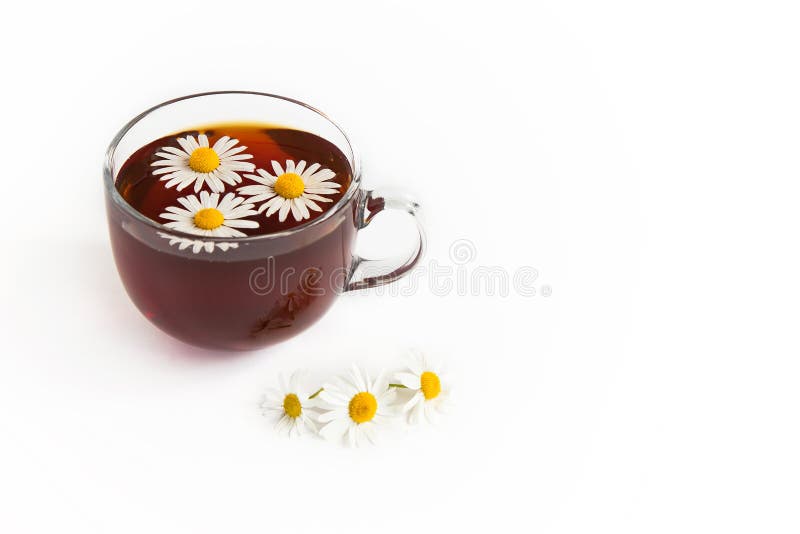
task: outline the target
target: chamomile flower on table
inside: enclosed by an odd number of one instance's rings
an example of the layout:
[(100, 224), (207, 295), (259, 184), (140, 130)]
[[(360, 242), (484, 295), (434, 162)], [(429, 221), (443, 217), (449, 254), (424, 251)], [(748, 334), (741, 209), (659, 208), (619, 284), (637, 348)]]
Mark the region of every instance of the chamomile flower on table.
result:
[(407, 370), (396, 373), (395, 380), (413, 393), (411, 399), (405, 403), (402, 409), (408, 416), (409, 423), (417, 423), (424, 417), (428, 422), (433, 423), (437, 420), (438, 415), (446, 411), (450, 402), (450, 387), (448, 378), (440, 364), (419, 351), (414, 350), (409, 353)]
[(267, 390), (261, 406), (265, 416), (271, 417), (275, 423), (276, 429), (290, 436), (297, 436), (309, 432), (316, 432), (316, 426), (313, 419), (313, 413), (308, 410), (316, 405), (315, 399), (311, 399), (313, 392), (307, 387), (304, 379), (306, 374), (302, 372), (294, 372), (287, 382), (284, 376), (279, 377), (280, 388)]
[(321, 213), (322, 209), (317, 202), (331, 202), (333, 200), (322, 195), (334, 195), (342, 185), (330, 180), (336, 176), (330, 169), (322, 168), (318, 162), (306, 167), (306, 161), (302, 160), (296, 164), (291, 160), (287, 160), (285, 169), (274, 159), (271, 164), (274, 175), (262, 169), (257, 169), (255, 174), (246, 174), (245, 177), (257, 183), (243, 186), (238, 189), (240, 193), (249, 197), (248, 201), (254, 203), (264, 202), (258, 208), (259, 213), (266, 212), (266, 218), (277, 212), (279, 221), (285, 221), (290, 211), (296, 222), (310, 218), (310, 209)]
[(331, 383), (325, 384), (319, 396), (324, 403), (319, 407), (325, 411), (319, 416), (318, 421), (325, 425), (318, 431), (322, 437), (329, 440), (340, 442), (344, 439), (351, 446), (356, 446), (367, 440), (375, 444), (378, 434), (390, 424), (396, 412), (395, 401), (395, 391), (390, 387), (385, 373), (381, 373), (374, 381), (357, 367), (353, 366), (352, 370), (348, 376), (339, 378)]
[(255, 164), (243, 160), (252, 159), (253, 155), (241, 153), (248, 147), (236, 146), (239, 141), (224, 135), (210, 147), (208, 138), (204, 133), (196, 137), (189, 135), (175, 139), (181, 148), (163, 147), (156, 154), (160, 159), (153, 162), (151, 166), (159, 168), (152, 172), (155, 176), (164, 174), (159, 180), (166, 181), (165, 188), (176, 186), (178, 192), (194, 183), (194, 192), (198, 194), (206, 182), (212, 192), (224, 192), (226, 183), (232, 186), (243, 181), (238, 172), (252, 172), (255, 168)]
[(169, 240), (169, 245), (173, 246), (177, 245), (179, 250), (184, 250), (191, 247), (194, 254), (204, 251), (208, 253), (211, 253), (218, 249), (224, 252), (228, 250), (239, 248), (237, 243), (205, 241), (197, 239), (191, 239), (175, 236), (161, 232), (156, 232), (160, 237)]
[(238, 197), (233, 193), (228, 193), (221, 199), (219, 193), (210, 193), (202, 191), (199, 198), (193, 195), (176, 199), (182, 207), (171, 206), (166, 208), (166, 212), (159, 217), (172, 221), (164, 224), (166, 227), (187, 233), (213, 237), (243, 237), (247, 235), (236, 228), (255, 228), (259, 226), (258, 222), (243, 218), (250, 216), (257, 215), (253, 205), (245, 202), (244, 197)]

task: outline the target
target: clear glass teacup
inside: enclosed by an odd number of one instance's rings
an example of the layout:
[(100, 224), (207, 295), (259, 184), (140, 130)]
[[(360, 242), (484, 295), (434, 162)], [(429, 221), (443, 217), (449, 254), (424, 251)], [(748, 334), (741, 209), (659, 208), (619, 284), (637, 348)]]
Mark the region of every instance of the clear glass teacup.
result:
[[(192, 95), (162, 103), (137, 116), (121, 129), (109, 146), (104, 167), (105, 196), (112, 248), (119, 273), (128, 294), (143, 315), (165, 332), (192, 345), (229, 350), (253, 350), (293, 337), (321, 318), (340, 293), (390, 283), (408, 273), (423, 256), (424, 236), (418, 217), (419, 205), (407, 196), (363, 189), (359, 163), (351, 143), (341, 128), (318, 110), (295, 100), (265, 93), (228, 91)], [(169, 228), (139, 213), (121, 195), (115, 186), (121, 167), (136, 150), (157, 139), (204, 124), (246, 123), (276, 124), (314, 134), (334, 144), (347, 158), (353, 178), (343, 196), (320, 216), (304, 224), (277, 233), (239, 238), (201, 237)], [(405, 211), (416, 218), (419, 237), (414, 246), (397, 259), (376, 260), (362, 258), (354, 253), (357, 231), (368, 225), (374, 216), (385, 208)], [(225, 254), (210, 254), (215, 250), (224, 250)]]

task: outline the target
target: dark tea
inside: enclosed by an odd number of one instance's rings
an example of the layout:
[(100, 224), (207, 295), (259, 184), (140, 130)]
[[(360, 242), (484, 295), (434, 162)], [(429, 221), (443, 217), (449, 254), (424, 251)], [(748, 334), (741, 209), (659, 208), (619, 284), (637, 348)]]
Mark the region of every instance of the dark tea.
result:
[[(348, 191), (354, 176), (348, 158), (333, 143), (308, 132), (264, 125), (224, 124), (174, 134), (156, 140), (136, 150), (120, 168), (115, 181), (116, 190), (131, 207), (164, 228), (145, 237), (127, 230), (123, 214), (110, 207), (111, 234), (116, 262), (129, 295), (142, 312), (159, 327), (178, 338), (201, 346), (247, 350), (285, 339), (308, 326), (327, 310), (349, 275), (356, 224), (356, 199)], [(340, 200), (349, 194), (346, 209), (341, 209)], [(307, 224), (309, 229), (283, 234)]]

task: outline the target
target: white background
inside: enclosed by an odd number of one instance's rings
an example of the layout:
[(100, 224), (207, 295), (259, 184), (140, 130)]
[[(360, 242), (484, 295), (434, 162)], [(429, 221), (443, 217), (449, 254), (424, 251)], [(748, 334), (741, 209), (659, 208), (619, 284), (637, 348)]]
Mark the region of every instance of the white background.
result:
[[(800, 19), (796, 2), (759, 1), (343, 2), (138, 2), (125, 3), (15, 2), (3, 8), (0, 134), (3, 185), (0, 332), (0, 531), (9, 533), (518, 532), (797, 532), (800, 527), (798, 276), (798, 176), (800, 169)], [(430, 247), (426, 260), (452, 266), (449, 249), (458, 238), (472, 242), (476, 256), (467, 266), (535, 267), (553, 295), (434, 295), (424, 283), (410, 296), (376, 293), (345, 297), (312, 330), (271, 350), (234, 356), (198, 351), (165, 337), (137, 313), (118, 280), (107, 240), (100, 168), (105, 147), (121, 125), (145, 108), (172, 97), (213, 89), (251, 89), (293, 96), (327, 111), (344, 126), (362, 153), (368, 186), (396, 185), (416, 193), (425, 204)], [(317, 382), (357, 361), (372, 370), (399, 367), (409, 345), (443, 357), (454, 371), (457, 408), (441, 426), (397, 431), (377, 447), (349, 450), (315, 439), (290, 441), (276, 434), (257, 408), (263, 388), (275, 385), (278, 373), (306, 367)], [(360, 252), (378, 254), (394, 249), (380, 237), (405, 219), (386, 217), (363, 235)]]

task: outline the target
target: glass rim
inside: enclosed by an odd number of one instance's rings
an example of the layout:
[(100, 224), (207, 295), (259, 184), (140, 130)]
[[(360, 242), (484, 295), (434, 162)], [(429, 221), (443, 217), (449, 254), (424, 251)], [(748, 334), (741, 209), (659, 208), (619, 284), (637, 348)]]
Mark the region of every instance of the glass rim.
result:
[[(313, 106), (292, 98), (264, 92), (240, 90), (223, 90), (197, 93), (168, 100), (149, 108), (126, 123), (113, 138), (106, 151), (103, 167), (104, 183), (107, 193), (115, 204), (130, 216), (157, 231), (193, 240), (234, 243), (247, 243), (286, 237), (321, 224), (341, 211), (350, 201), (360, 187), (361, 177), (360, 161), (350, 139), (341, 127), (327, 115)], [(350, 152), (350, 161), (352, 176), (348, 189), (340, 199), (328, 210), (319, 217), (313, 220), (283, 231), (266, 234), (243, 237), (228, 237), (206, 236), (188, 233), (170, 228), (143, 215), (129, 204), (121, 195), (115, 186), (113, 166), (115, 152), (121, 140), (137, 123), (157, 110), (185, 100), (216, 95), (248, 95), (265, 97), (282, 100), (302, 107), (315, 113), (330, 123), (343, 137)]]

